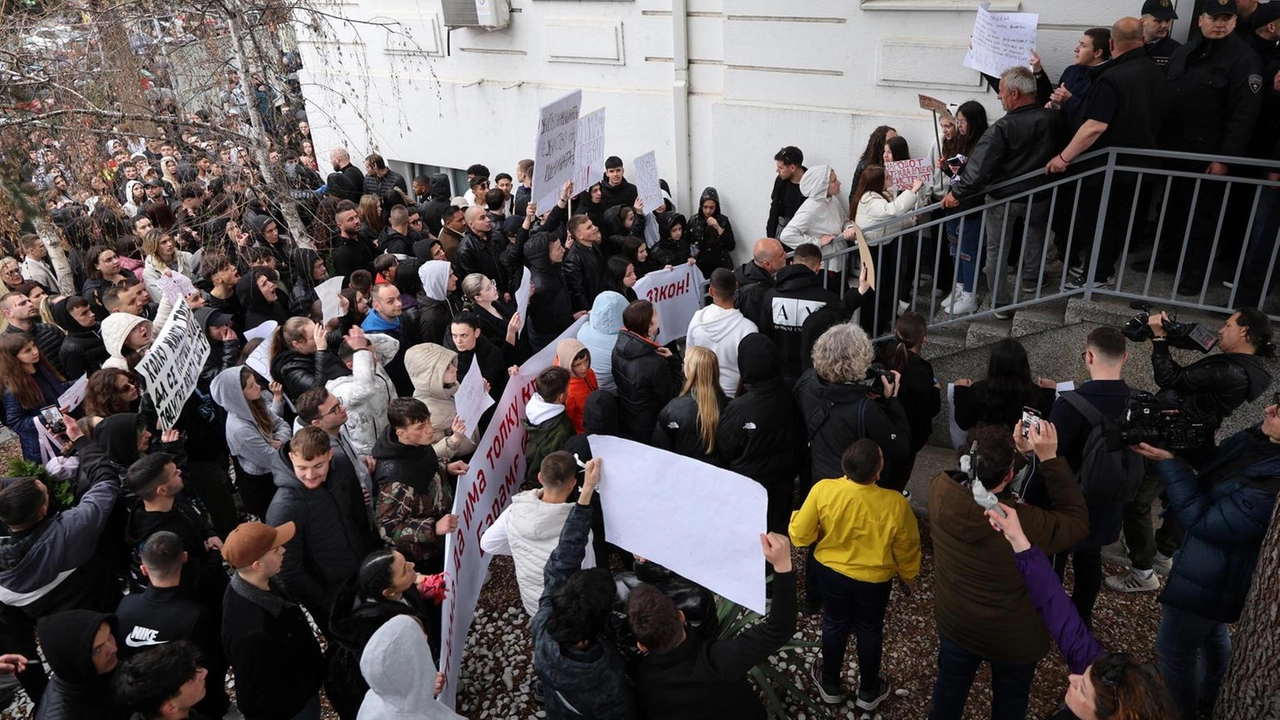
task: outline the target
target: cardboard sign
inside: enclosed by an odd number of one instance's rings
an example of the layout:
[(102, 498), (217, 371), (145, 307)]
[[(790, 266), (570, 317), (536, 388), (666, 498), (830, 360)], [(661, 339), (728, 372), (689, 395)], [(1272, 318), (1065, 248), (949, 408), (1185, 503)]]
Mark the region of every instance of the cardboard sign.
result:
[(574, 179), (577, 129), (581, 104), (581, 91), (577, 90), (567, 95), (541, 109), (536, 144), (534, 174), (531, 196), (539, 208), (549, 208), (554, 205), (563, 184)]
[(655, 151), (650, 151), (634, 160), (632, 168), (634, 172), (634, 182), (637, 188), (639, 198), (643, 203), (644, 211), (648, 213), (652, 212), (662, 204), (662, 194), (656, 160)]
[(971, 39), (971, 45), (964, 58), (963, 66), (997, 78), (1009, 67), (1030, 67), (1031, 52), (1035, 49), (1037, 36), (1038, 14), (1030, 13), (993, 13), (989, 11), (989, 2), (979, 6)]
[(438, 699), (450, 708), (454, 707), (465, 641), (485, 578), (490, 557), (480, 550), (480, 538), (506, 508), (524, 480), (526, 465), (526, 432), (522, 421), (525, 405), (536, 391), (534, 384), (538, 374), (554, 363), (558, 340), (576, 337), (578, 330), (587, 320), (581, 317), (554, 341), (527, 361), (510, 380), (472, 457), (468, 473), (458, 479), (453, 511), (458, 517), (457, 531), (446, 536), (445, 554), (446, 598), (442, 606), (441, 664), (446, 676), (444, 688)]
[(892, 187), (900, 191), (909, 189), (915, 181), (919, 180), (923, 183), (927, 184), (932, 180), (933, 168), (928, 158), (915, 158), (902, 161), (897, 161), (886, 164), (885, 169)]
[(153, 341), (135, 369), (146, 381), (148, 394), (152, 399), (158, 415), (158, 425), (163, 430), (173, 429), (187, 399), (195, 389), (203, 366), (210, 352), (210, 343), (203, 329), (185, 302), (176, 305), (167, 322)]
[(863, 266), (868, 268), (870, 288), (874, 291), (876, 283), (876, 278), (874, 262), (869, 246), (861, 229), (855, 225), (855, 235), (861, 261)]
[(269, 381), (273, 378), (270, 370), (270, 362), (271, 354), (274, 343), (274, 333), (279, 324), (273, 320), (268, 320), (244, 333), (247, 342), (261, 337), (262, 341), (246, 359), (245, 364)]
[(664, 345), (685, 335), (692, 317), (702, 306), (704, 277), (696, 265), (683, 264), (670, 270), (651, 271), (636, 283), (633, 289), (637, 297), (646, 299), (653, 303), (659, 319), (658, 343)]
[(949, 112), (946, 103), (938, 99), (921, 94), (918, 95), (919, 107), (924, 110), (929, 110), (941, 114), (946, 114)]
[(584, 191), (603, 177), (605, 156), (604, 147), (605, 109), (601, 108), (579, 119), (576, 140), (574, 184), (576, 192)]

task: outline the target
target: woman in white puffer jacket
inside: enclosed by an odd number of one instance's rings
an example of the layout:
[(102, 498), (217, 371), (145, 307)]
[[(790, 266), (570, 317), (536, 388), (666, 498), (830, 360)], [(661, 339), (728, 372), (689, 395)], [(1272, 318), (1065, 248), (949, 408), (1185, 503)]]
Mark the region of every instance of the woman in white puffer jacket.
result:
[(814, 244), (821, 248), (824, 259), (824, 267), (833, 282), (827, 286), (836, 292), (843, 281), (846, 258), (833, 257), (848, 247), (848, 242), (855, 237), (853, 229), (847, 226), (847, 213), (841, 202), (840, 182), (835, 172), (828, 165), (816, 165), (805, 172), (800, 183), (800, 190), (807, 198), (781, 233), (779, 239), (788, 248), (793, 249), (802, 244)]
[[(897, 293), (904, 287), (899, 281), (898, 258), (900, 252), (905, 255), (907, 249), (898, 241), (884, 239), (908, 226), (908, 220), (901, 223), (892, 223), (864, 232), (868, 245), (872, 248), (877, 278), (874, 304), (864, 304), (860, 323), (869, 336), (873, 338), (892, 332), (898, 311)], [(910, 188), (896, 195), (887, 187), (888, 179), (884, 166), (873, 165), (865, 168), (853, 197), (854, 203), (854, 223), (861, 228), (868, 228), (906, 214), (915, 209), (922, 182), (917, 179)]]

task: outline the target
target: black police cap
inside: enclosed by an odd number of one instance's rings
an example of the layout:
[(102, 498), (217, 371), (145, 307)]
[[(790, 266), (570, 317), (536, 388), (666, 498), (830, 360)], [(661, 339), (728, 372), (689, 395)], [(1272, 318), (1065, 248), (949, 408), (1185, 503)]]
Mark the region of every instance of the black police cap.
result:
[[(1171, 0), (1145, 0), (1141, 11), (1143, 15), (1150, 15), (1159, 20), (1177, 20), (1178, 16)], [(1213, 3), (1217, 0), (1209, 0)]]

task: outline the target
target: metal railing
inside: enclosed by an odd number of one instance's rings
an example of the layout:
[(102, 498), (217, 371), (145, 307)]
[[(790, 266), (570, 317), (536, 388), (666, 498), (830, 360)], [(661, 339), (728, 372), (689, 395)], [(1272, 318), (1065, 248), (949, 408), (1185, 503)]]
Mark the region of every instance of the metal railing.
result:
[[(926, 315), (932, 328), (992, 317), (1006, 319), (1021, 309), (1076, 296), (1089, 300), (1097, 295), (1144, 301), (1158, 307), (1182, 307), (1229, 313), (1239, 305), (1262, 306), (1271, 288), (1280, 252), (1280, 181), (1267, 179), (1274, 162), (1150, 150), (1111, 148), (1082, 155), (1061, 176), (1035, 171), (989, 187), (979, 205), (946, 211), (939, 202), (861, 229), (870, 236), (885, 233), (872, 246), (878, 297), (886, 292)], [(934, 288), (949, 291), (961, 283), (965, 254), (974, 265), (975, 308), (943, 307)], [(863, 325), (876, 339), (891, 334), (899, 305), (880, 296), (873, 308), (863, 307)], [(858, 248), (853, 245), (825, 260), (840, 258), (846, 282), (836, 280), (838, 294), (856, 290)], [(1227, 162), (1232, 175), (1209, 175), (1210, 163)], [(978, 239), (971, 252), (962, 252), (964, 232), (975, 233)], [(1011, 254), (1018, 257), (1010, 283), (1006, 260)], [(1073, 283), (1072, 265), (1081, 278), (1098, 282)], [(1059, 269), (1050, 250), (1051, 243), (1062, 265)], [(951, 283), (935, 282), (941, 272)], [(955, 263), (946, 263), (954, 245)]]

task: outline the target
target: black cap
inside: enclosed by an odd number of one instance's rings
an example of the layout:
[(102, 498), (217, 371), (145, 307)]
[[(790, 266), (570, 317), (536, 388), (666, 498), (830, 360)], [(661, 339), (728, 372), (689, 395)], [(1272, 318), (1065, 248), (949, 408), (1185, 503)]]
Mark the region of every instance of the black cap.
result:
[(144, 183), (146, 186), (164, 188), (164, 183), (158, 179), (155, 178), (148, 180)]
[[(1159, 20), (1174, 20), (1178, 19), (1172, 0), (1146, 0), (1143, 5), (1141, 13), (1144, 15), (1150, 15)], [(1210, 2), (1215, 2), (1218, 0), (1210, 0)]]
[(1271, 2), (1260, 4), (1249, 20), (1254, 28), (1259, 28), (1270, 23), (1280, 21), (1280, 0), (1272, 0)]
[(1201, 13), (1212, 16), (1225, 15), (1225, 14), (1238, 15), (1238, 12), (1236, 0), (1205, 0)]

